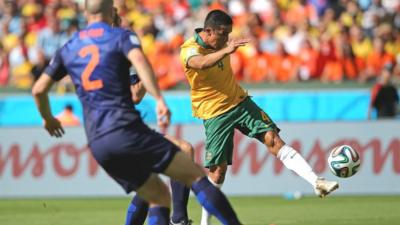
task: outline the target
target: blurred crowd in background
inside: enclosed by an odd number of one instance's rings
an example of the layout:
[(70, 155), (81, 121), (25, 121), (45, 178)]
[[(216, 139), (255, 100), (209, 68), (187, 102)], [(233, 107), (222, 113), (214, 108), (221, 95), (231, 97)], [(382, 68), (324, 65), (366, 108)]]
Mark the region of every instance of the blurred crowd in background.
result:
[[(114, 0), (122, 19), (122, 26), (132, 28), (141, 37), (142, 45), (154, 68), (162, 89), (170, 89), (181, 83), (186, 83), (183, 70), (179, 60), (180, 45), (188, 38), (192, 36), (195, 28), (202, 27), (205, 16), (211, 9), (221, 9), (226, 11), (233, 17), (234, 25), (231, 38), (250, 38), (251, 42), (231, 55), (232, 67), (237, 80), (247, 83), (272, 83), (301, 82), (312, 80), (318, 80), (325, 83), (339, 83), (349, 80), (356, 82), (372, 82), (384, 73), (389, 73), (398, 80), (400, 76), (400, 0), (218, 0)], [(0, 0), (0, 87), (8, 86), (28, 90), (41, 73), (57, 49), (67, 41), (73, 33), (85, 26), (83, 6), (84, 0)], [(58, 84), (57, 92), (62, 93), (73, 90), (70, 80), (66, 78)]]

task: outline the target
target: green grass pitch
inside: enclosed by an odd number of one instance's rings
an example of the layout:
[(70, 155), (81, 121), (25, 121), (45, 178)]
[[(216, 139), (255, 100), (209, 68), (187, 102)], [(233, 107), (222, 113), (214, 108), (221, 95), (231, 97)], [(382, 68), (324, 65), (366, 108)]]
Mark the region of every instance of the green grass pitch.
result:
[[(325, 199), (319, 199), (315, 197), (306, 197), (299, 200), (286, 200), (280, 197), (269, 197), (258, 196), (254, 197), (230, 197), (231, 202), (238, 214), (242, 222), (246, 225), (367, 225), (400, 225), (400, 196), (331, 196)], [(110, 198), (94, 199), (43, 199), (19, 200), (4, 199), (0, 200), (0, 225), (124, 225), (125, 211), (130, 199), (126, 198)], [(200, 218), (200, 207), (192, 197), (189, 202), (189, 214), (194, 221), (194, 225), (198, 225)], [(214, 225), (220, 224), (214, 221)]]

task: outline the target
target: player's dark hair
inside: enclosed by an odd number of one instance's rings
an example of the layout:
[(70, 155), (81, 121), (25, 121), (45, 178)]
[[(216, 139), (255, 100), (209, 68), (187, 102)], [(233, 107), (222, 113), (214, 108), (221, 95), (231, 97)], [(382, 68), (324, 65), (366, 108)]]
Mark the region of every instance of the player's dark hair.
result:
[(95, 14), (104, 13), (110, 10), (112, 10), (113, 6), (113, 1), (111, 0), (86, 0), (85, 3), (85, 10), (91, 14)]
[(211, 10), (207, 15), (204, 24), (204, 28), (217, 28), (222, 25), (223, 26), (228, 26), (233, 24), (232, 19), (228, 14), (221, 10)]
[(121, 26), (121, 17), (119, 16), (117, 8), (114, 7), (113, 10), (114, 11), (113, 16), (113, 25), (114, 27), (118, 27)]

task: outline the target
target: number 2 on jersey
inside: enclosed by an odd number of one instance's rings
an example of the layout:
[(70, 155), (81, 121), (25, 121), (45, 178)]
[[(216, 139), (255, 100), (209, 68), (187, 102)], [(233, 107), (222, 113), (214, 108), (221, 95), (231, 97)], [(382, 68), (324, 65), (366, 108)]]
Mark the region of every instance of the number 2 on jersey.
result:
[(91, 76), (95, 68), (99, 63), (100, 59), (99, 55), (99, 50), (97, 46), (95, 45), (90, 45), (83, 47), (79, 52), (79, 56), (83, 58), (84, 58), (88, 55), (90, 55), (90, 60), (86, 67), (85, 68), (81, 76), (82, 85), (85, 91), (91, 91), (99, 89), (103, 87), (103, 81), (99, 79), (100, 80), (90, 80), (90, 76)]

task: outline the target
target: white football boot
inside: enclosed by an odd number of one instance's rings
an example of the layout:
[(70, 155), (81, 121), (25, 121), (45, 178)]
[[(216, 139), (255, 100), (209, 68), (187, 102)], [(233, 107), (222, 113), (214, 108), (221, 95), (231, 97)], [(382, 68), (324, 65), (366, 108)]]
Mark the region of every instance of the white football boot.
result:
[(339, 186), (338, 182), (325, 180), (325, 178), (318, 178), (316, 182), (316, 184), (314, 188), (316, 195), (322, 198), (326, 196), (335, 190), (339, 188)]

